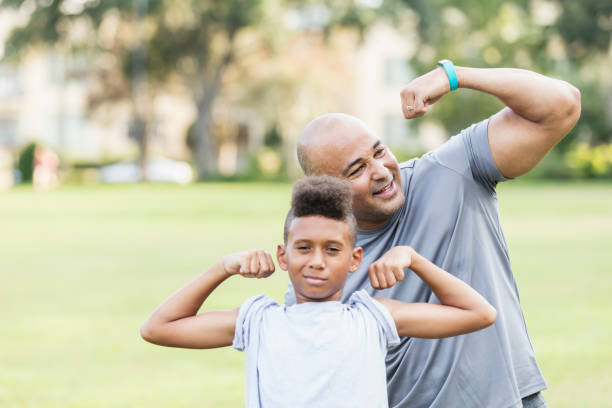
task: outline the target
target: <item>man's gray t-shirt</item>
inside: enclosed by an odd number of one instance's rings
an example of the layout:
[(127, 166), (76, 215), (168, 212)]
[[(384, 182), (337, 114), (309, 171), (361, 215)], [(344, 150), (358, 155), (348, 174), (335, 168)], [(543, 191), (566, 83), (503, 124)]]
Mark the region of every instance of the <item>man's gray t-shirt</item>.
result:
[(389, 348), (400, 344), (396, 326), (388, 310), (364, 291), (357, 291), (351, 295), (346, 304), (337, 301), (307, 302), (286, 307), (263, 295), (247, 299), (241, 307), (237, 319), (233, 347), (246, 353), (246, 407), (251, 408), (292, 408), (309, 407), (388, 408), (385, 368), (385, 357)]
[[(521, 398), (545, 389), (545, 381), (538, 367), (519, 302), (518, 290), (511, 269), (507, 246), (500, 225), (496, 191), (497, 182), (506, 180), (496, 167), (491, 154), (487, 134), (488, 119), (466, 129), (437, 149), (400, 165), (402, 184), (406, 202), (383, 227), (375, 230), (359, 231), (357, 245), (364, 249), (364, 257), (360, 268), (348, 277), (342, 298), (348, 298), (354, 291), (362, 289), (375, 296), (397, 299), (402, 301), (440, 303), (429, 288), (414, 273), (408, 273), (403, 281), (386, 290), (374, 290), (369, 283), (368, 267), (391, 248), (400, 245), (409, 245), (436, 264), (466, 282), (485, 297), (498, 311), (498, 319), (491, 327), (469, 334), (443, 339), (403, 338), (399, 346), (389, 351), (386, 361), (389, 405), (393, 407), (471, 408), (482, 407), (500, 408), (521, 407)], [(294, 302), (291, 287), (286, 295), (286, 304)]]

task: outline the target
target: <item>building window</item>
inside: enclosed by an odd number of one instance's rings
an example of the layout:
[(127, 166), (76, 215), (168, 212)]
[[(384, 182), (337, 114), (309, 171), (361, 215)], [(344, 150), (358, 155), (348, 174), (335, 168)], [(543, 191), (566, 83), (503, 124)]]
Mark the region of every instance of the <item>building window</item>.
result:
[(412, 131), (408, 121), (401, 115), (391, 114), (386, 114), (384, 120), (384, 127), (385, 143), (393, 148), (396, 147), (403, 150), (416, 151), (421, 148), (418, 136)]
[(0, 99), (7, 99), (17, 97), (21, 95), (22, 91), (19, 81), (19, 75), (17, 70), (11, 67), (5, 66), (0, 65)]
[(16, 145), (17, 137), (17, 121), (13, 119), (0, 118), (0, 146), (3, 146), (11, 148)]
[(406, 59), (389, 58), (385, 59), (385, 85), (392, 86), (405, 85), (409, 82), (414, 78), (414, 74), (409, 65)]

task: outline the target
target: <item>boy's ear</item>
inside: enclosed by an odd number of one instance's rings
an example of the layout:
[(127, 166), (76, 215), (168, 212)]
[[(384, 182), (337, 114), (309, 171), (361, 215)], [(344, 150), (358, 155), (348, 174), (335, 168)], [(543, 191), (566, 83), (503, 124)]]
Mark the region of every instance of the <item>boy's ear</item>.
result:
[(288, 269), (286, 257), (286, 250), (284, 245), (282, 244), (278, 244), (277, 247), (277, 251), (276, 255), (279, 266), (282, 270), (287, 271)]
[(363, 250), (361, 247), (357, 247), (353, 249), (351, 259), (349, 270), (350, 273), (356, 271), (359, 267), (362, 261), (363, 254)]

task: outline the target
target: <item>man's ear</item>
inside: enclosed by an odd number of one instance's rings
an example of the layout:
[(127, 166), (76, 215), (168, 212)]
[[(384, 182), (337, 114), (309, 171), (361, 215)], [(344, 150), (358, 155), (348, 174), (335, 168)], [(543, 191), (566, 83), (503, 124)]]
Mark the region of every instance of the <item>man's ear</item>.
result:
[(363, 250), (361, 247), (357, 247), (353, 249), (351, 259), (349, 270), (350, 273), (356, 271), (359, 267), (362, 261), (363, 254)]
[(277, 247), (277, 251), (276, 255), (279, 266), (282, 270), (287, 271), (288, 269), (286, 257), (286, 250), (284, 244), (278, 244)]

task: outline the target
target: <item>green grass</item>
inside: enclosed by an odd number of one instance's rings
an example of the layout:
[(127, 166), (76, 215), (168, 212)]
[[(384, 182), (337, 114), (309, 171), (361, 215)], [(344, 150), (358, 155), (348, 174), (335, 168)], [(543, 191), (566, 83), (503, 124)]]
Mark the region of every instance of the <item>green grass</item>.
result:
[[(288, 206), (290, 186), (283, 184), (209, 184), (185, 187), (171, 186), (65, 187), (52, 192), (37, 193), (23, 187), (0, 194), (0, 280), (0, 407), (232, 407), (243, 406), (243, 354), (229, 348), (209, 351), (171, 349), (153, 346), (139, 339), (139, 326), (157, 304), (224, 253), (258, 247), (272, 252), (282, 235), (282, 222)], [(612, 260), (612, 184), (543, 184), (517, 181), (503, 184), (499, 190), (502, 220), (530, 332), (539, 361), (549, 385), (546, 395), (551, 407), (612, 407)], [(285, 273), (279, 270), (272, 278), (257, 281), (236, 278), (225, 283), (210, 299), (211, 308), (235, 307), (247, 296), (265, 292), (281, 302), (287, 281)]]

